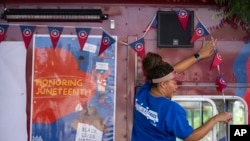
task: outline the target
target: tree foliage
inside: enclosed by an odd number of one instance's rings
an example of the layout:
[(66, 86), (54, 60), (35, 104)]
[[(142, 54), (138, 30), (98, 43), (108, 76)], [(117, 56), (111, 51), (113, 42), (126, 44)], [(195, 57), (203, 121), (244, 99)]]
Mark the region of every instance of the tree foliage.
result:
[[(250, 33), (250, 0), (214, 0), (217, 5), (218, 3), (219, 8), (222, 9), (223, 9), (223, 22), (225, 22), (229, 23), (235, 27), (241, 26), (244, 29), (249, 33)], [(220, 15), (222, 14), (217, 14)]]

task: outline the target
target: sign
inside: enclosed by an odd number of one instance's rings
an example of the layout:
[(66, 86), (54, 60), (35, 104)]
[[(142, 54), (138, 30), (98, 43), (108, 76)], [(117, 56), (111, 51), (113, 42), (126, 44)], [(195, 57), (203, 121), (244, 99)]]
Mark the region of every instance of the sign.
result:
[(113, 141), (115, 133), (114, 125), (115, 111), (116, 79), (116, 62), (117, 58), (116, 47), (116, 43), (113, 44), (104, 51), (101, 56), (98, 56), (99, 48), (102, 36), (88, 36), (88, 39), (83, 50), (80, 49), (77, 36), (71, 35), (61, 35), (56, 48), (52, 45), (49, 35), (34, 35), (33, 44), (33, 55), (32, 94), (31, 103), (32, 111), (30, 116), (32, 120), (30, 138), (33, 141), (37, 140), (42, 141), (100, 141), (104, 140), (109, 141)]
[(89, 124), (79, 123), (77, 129), (76, 137), (75, 141), (102, 141), (102, 138), (103, 132), (96, 128), (96, 127)]

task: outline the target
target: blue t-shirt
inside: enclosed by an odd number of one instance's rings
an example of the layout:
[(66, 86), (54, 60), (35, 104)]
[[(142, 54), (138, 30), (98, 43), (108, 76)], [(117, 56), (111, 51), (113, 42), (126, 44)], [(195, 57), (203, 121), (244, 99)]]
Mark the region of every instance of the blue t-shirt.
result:
[(162, 97), (155, 97), (150, 94), (150, 85), (147, 81), (138, 91), (135, 96), (135, 100), (134, 117), (132, 133), (132, 141), (175, 141), (177, 137), (181, 139), (185, 139), (193, 132), (193, 128), (189, 124), (186, 115), (186, 111), (177, 103), (166, 98)]

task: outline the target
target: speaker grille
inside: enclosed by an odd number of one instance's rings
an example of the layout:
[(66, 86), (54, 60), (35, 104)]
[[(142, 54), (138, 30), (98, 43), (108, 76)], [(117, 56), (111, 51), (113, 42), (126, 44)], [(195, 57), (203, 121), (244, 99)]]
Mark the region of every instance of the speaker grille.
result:
[(194, 13), (193, 11), (189, 11), (189, 18), (187, 24), (187, 28), (185, 32), (181, 25), (181, 24), (178, 19), (178, 16), (175, 11), (157, 11), (157, 36), (157, 46), (161, 48), (191, 48), (195, 45), (192, 44), (194, 43), (190, 44), (191, 37), (192, 38), (194, 27)]

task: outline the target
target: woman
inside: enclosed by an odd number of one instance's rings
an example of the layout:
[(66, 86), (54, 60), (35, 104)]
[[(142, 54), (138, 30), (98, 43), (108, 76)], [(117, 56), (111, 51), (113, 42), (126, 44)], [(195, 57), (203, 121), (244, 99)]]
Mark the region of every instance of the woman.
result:
[(171, 100), (171, 99), (177, 88), (177, 84), (176, 80), (181, 80), (177, 73), (182, 72), (191, 66), (196, 62), (202, 59), (207, 58), (213, 54), (213, 49), (217, 40), (212, 40), (206, 44), (203, 44), (199, 51), (196, 54), (189, 57), (172, 66), (166, 62), (163, 61), (161, 57), (157, 54), (148, 52), (146, 57), (142, 60), (145, 75), (148, 80), (145, 84), (143, 84), (136, 94), (135, 99), (134, 119), (132, 135), (132, 141), (175, 141), (177, 137), (186, 141), (197, 141), (203, 138), (213, 127), (218, 122), (229, 122), (232, 118), (231, 114), (226, 112), (220, 113), (216, 115), (210, 119), (204, 124), (198, 128), (194, 129), (190, 126), (186, 117), (186, 113), (184, 109), (177, 103)]

